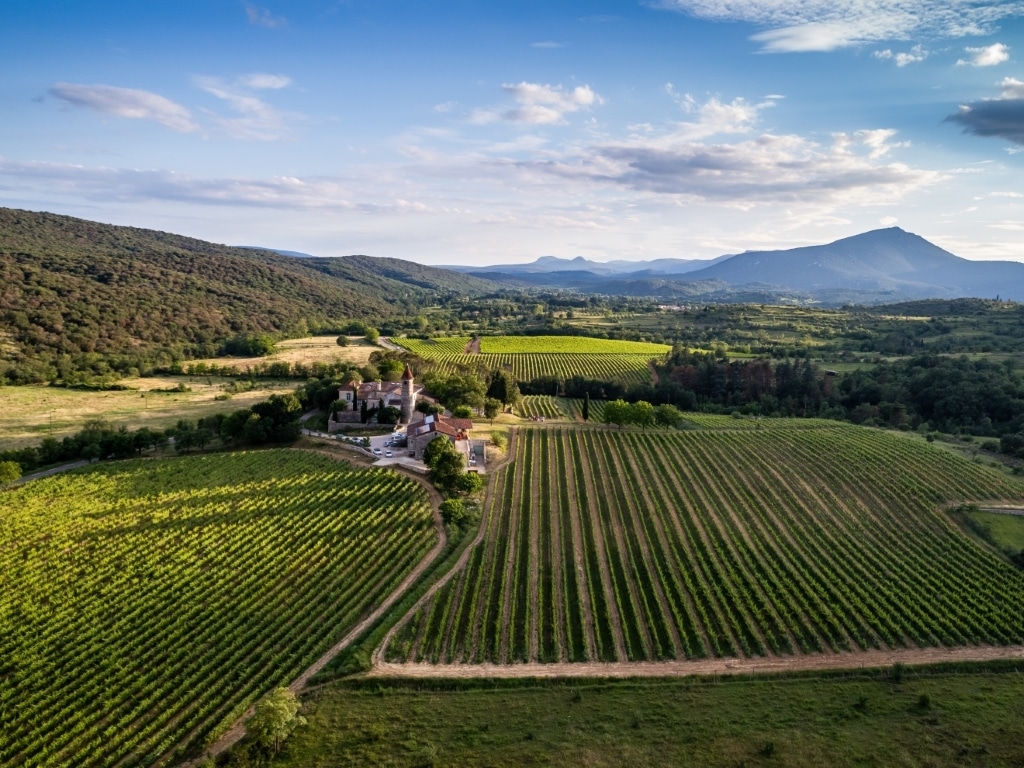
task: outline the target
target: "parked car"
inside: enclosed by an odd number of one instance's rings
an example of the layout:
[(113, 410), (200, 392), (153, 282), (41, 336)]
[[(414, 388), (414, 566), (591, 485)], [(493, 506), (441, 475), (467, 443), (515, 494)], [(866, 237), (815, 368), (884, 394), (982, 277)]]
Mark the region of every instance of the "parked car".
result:
[(394, 453), (390, 450), (386, 450), (384, 455), (388, 458), (392, 458)]
[(374, 448), (372, 452), (376, 455), (380, 456), (381, 454), (382, 456), (382, 450), (379, 448)]

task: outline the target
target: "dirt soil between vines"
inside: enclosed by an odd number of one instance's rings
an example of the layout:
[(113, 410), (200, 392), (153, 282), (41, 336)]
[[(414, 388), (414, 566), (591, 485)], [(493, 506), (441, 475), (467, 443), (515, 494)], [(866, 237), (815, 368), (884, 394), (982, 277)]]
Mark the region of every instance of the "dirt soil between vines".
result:
[(449, 665), (377, 663), (365, 676), (371, 678), (558, 678), (620, 678), (737, 675), (763, 673), (888, 667), (898, 662), (909, 666), (951, 662), (988, 661), (1024, 658), (1024, 646), (974, 646), (954, 648), (924, 648), (873, 650), (851, 653), (803, 655), (764, 658), (725, 658), (704, 660), (620, 663), (539, 663), (504, 665), (484, 664), (455, 664)]

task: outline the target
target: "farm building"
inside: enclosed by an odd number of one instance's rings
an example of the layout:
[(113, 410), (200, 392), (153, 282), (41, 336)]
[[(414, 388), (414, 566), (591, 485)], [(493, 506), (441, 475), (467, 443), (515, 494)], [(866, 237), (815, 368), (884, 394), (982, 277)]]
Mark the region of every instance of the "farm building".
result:
[(410, 454), (417, 459), (421, 460), (423, 456), (423, 451), (430, 442), (437, 437), (444, 436), (456, 443), (466, 440), (469, 431), (474, 426), (471, 419), (448, 417), (441, 415), (431, 415), (409, 425), (407, 432), (408, 447)]
[(387, 407), (394, 407), (401, 410), (401, 423), (409, 423), (415, 414), (416, 399), (422, 394), (424, 386), (415, 384), (412, 370), (407, 363), (400, 382), (388, 382), (378, 381), (358, 383), (353, 382), (342, 386), (338, 391), (338, 399), (348, 404), (347, 408), (332, 417), (332, 421), (339, 423), (358, 421), (357, 413), (365, 401), (368, 409)]

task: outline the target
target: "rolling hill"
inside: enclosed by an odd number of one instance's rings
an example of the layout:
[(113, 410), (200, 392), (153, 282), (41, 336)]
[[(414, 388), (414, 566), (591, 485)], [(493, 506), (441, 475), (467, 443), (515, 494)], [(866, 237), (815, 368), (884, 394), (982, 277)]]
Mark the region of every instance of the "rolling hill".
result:
[(867, 232), (828, 244), (776, 251), (751, 251), (707, 261), (671, 259), (635, 262), (592, 262), (580, 257), (571, 260), (543, 257), (529, 264), (456, 269), (510, 285), (579, 290), (596, 293), (719, 301), (746, 301), (769, 302), (783, 300), (813, 301), (835, 305), (849, 303), (874, 304), (917, 299), (974, 297), (1024, 300), (1024, 264), (1004, 261), (969, 261), (944, 250), (921, 237), (896, 227)]
[(102, 224), (54, 214), (0, 209), (0, 374), (15, 381), (50, 379), (56, 373), (91, 367), (98, 356), (113, 365), (135, 361), (134, 367), (176, 356), (206, 356), (215, 353), (219, 343), (235, 335), (266, 332), (285, 333), (307, 328), (328, 330), (346, 319), (361, 318), (373, 321), (415, 313), (423, 305), (449, 294), (475, 295), (493, 289), (493, 284), (479, 278), (393, 259), (376, 259), (364, 256), (299, 259), (269, 251), (225, 246), (163, 232)]

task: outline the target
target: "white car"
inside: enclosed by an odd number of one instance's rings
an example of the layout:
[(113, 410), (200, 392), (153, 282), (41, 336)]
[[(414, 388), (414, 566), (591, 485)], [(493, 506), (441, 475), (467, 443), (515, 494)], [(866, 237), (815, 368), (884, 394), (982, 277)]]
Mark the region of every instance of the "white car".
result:
[(379, 448), (374, 448), (373, 451), (374, 454), (379, 456), (382, 454), (382, 450)]
[(390, 450), (386, 450), (384, 455), (388, 458), (392, 458), (394, 453)]

